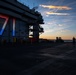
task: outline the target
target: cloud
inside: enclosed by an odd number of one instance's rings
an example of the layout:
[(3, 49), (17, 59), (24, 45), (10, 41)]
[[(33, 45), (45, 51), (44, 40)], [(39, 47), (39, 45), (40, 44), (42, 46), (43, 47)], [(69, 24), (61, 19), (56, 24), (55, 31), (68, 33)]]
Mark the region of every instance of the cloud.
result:
[(60, 6), (48, 5), (39, 5), (44, 8), (53, 9), (64, 10), (70, 10), (73, 9), (67, 6)]
[(45, 12), (46, 15), (64, 15), (62, 16), (71, 15), (67, 13), (62, 13), (50, 12)]
[(64, 25), (60, 24), (57, 26), (61, 27)]

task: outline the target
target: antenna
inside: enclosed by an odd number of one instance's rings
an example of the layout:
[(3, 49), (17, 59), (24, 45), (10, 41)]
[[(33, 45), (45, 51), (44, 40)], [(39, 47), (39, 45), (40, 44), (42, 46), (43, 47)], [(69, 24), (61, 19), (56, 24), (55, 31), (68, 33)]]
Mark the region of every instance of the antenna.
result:
[(31, 9), (34, 10), (34, 11), (38, 9), (38, 6), (36, 6)]

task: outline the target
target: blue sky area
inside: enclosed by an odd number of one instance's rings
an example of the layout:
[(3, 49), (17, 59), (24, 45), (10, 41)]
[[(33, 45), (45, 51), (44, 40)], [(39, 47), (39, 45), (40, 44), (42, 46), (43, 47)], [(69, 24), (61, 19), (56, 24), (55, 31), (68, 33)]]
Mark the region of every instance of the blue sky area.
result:
[(37, 9), (40, 13), (41, 12), (42, 15), (44, 20), (45, 24), (41, 26), (44, 28), (44, 33), (40, 35), (40, 38), (53, 39), (55, 39), (57, 37), (62, 37), (64, 39), (72, 39), (72, 37), (76, 37), (76, 0), (17, 0), (24, 4), (28, 6), (32, 9), (32, 8), (36, 6), (39, 8)]

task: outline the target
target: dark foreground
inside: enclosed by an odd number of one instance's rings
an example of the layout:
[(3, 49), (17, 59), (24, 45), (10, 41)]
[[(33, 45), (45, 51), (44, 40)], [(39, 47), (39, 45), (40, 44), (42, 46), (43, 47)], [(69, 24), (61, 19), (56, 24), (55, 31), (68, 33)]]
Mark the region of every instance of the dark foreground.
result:
[(16, 44), (18, 45), (4, 45), (0, 46), (0, 75), (76, 75), (76, 48), (74, 47), (73, 46), (71, 43), (58, 44), (52, 43), (41, 43), (43, 44), (38, 44), (32, 45), (34, 44), (26, 45), (22, 44), (20, 45)]

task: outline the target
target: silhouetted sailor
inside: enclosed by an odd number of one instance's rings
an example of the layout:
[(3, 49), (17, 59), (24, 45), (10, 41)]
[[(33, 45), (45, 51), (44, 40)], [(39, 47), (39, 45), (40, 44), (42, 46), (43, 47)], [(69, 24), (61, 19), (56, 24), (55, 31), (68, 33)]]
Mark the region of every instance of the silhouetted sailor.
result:
[(73, 45), (75, 48), (75, 37), (73, 37)]

